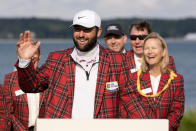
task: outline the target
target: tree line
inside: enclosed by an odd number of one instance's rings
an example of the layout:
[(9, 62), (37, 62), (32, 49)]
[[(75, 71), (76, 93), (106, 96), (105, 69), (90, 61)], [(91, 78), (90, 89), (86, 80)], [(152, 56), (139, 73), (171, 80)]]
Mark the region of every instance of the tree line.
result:
[[(34, 37), (39, 38), (72, 38), (72, 28), (70, 28), (71, 23), (72, 25), (72, 20), (49, 19), (36, 18), (0, 18), (0, 38), (3, 39), (13, 39), (18, 38), (19, 34), (20, 33), (25, 31), (23, 30), (31, 30), (33, 33)], [(195, 33), (196, 31), (196, 18), (188, 18), (184, 19), (146, 19), (152, 26), (153, 31), (160, 33), (162, 37), (168, 38), (172, 37), (173, 38), (180, 38), (185, 36), (186, 34), (191, 33)], [(118, 19), (102, 20), (102, 24), (103, 32), (107, 24), (116, 23), (120, 24), (123, 28), (124, 32), (128, 34), (128, 29), (131, 23), (138, 20), (145, 20), (141, 18), (119, 18), (121, 19), (116, 18)]]

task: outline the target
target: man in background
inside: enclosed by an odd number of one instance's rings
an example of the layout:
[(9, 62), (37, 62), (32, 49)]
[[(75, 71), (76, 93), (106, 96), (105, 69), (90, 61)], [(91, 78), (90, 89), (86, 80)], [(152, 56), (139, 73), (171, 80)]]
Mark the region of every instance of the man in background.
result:
[(127, 41), (127, 37), (123, 31), (121, 26), (118, 24), (110, 24), (108, 25), (107, 25), (105, 29), (104, 40), (106, 44), (107, 47), (111, 50), (117, 52), (125, 53), (126, 52), (125, 47), (125, 45)]
[[(149, 22), (144, 20), (145, 21), (137, 21), (131, 24), (129, 30), (129, 36), (130, 38), (131, 50), (125, 53), (126, 57), (129, 67), (129, 68), (131, 72), (132, 73), (136, 72), (139, 68), (140, 70), (141, 63), (141, 59), (143, 56), (143, 46), (144, 40), (147, 36), (149, 34), (153, 31), (152, 30), (151, 26)], [(174, 64), (174, 59), (171, 55), (169, 58), (169, 63), (168, 67), (173, 70), (176, 71), (175, 62)]]
[[(9, 73), (5, 75), (4, 88), (4, 93), (5, 99), (9, 113), (10, 117), (15, 119), (16, 120), (12, 120), (11, 125), (12, 123), (11, 127), (15, 130), (19, 130), (19, 128), (20, 127), (23, 130), (33, 131), (34, 129), (35, 123), (37, 118), (43, 116), (44, 112), (44, 105), (43, 107), (44, 100), (44, 96), (43, 98), (44, 93), (24, 93), (20, 88), (18, 82), (18, 78), (17, 71), (11, 73)], [(35, 53), (32, 58), (31, 58), (34, 69), (37, 70), (38, 64), (41, 57), (40, 49), (39, 47), (36, 53), (35, 51)], [(33, 41), (32, 40), (31, 44), (34, 45), (37, 43)], [(17, 120), (17, 123), (18, 127), (14, 126), (14, 124)]]

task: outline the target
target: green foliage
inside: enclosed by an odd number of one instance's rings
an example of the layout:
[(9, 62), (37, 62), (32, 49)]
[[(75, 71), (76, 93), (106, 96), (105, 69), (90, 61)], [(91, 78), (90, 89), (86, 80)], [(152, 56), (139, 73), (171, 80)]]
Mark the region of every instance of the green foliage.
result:
[(196, 131), (196, 110), (190, 110), (186, 112), (183, 117), (181, 121), (180, 128), (179, 126), (178, 131)]
[[(10, 38), (10, 39), (14, 38), (18, 38), (18, 37), (20, 33), (25, 31), (26, 30), (30, 30), (34, 33), (37, 38), (71, 38), (72, 36), (72, 32), (71, 28), (69, 28), (73, 21), (69, 20), (65, 21), (64, 20), (54, 19), (45, 19), (31, 18), (27, 18), (25, 19), (21, 18), (13, 19), (15, 18), (9, 19), (5, 18), (1, 18), (0, 21), (0, 38)], [(187, 33), (191, 33), (196, 32), (196, 18), (188, 18), (186, 19), (177, 19), (179, 20), (171, 19), (145, 19), (147, 20), (151, 23), (153, 31), (160, 33), (162, 37), (170, 37), (177, 38), (185, 36)], [(125, 18), (116, 18), (118, 19), (102, 20), (102, 27), (103, 31), (102, 36), (102, 38), (105, 31), (106, 30), (104, 30), (107, 24), (116, 23), (120, 24), (122, 27), (125, 33), (128, 34), (128, 30), (131, 23), (138, 20), (142, 20), (144, 19), (134, 18), (129, 18), (131, 19)]]

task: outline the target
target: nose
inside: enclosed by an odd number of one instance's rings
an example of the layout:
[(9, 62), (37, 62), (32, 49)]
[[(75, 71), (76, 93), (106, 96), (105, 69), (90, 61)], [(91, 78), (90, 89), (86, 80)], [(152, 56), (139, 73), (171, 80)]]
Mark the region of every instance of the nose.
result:
[(140, 43), (140, 39), (137, 37), (135, 41), (137, 42), (135, 43)]
[(81, 30), (79, 32), (79, 37), (83, 37), (84, 36), (84, 32), (85, 31)]
[(112, 44), (115, 44), (115, 39), (113, 37), (111, 40)]
[(152, 49), (149, 49), (148, 52), (150, 55), (152, 53)]

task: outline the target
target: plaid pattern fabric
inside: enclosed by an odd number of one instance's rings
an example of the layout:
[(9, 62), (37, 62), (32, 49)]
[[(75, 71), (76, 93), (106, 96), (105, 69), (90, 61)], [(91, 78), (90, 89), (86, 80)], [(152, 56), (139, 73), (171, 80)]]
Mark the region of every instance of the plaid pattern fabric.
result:
[[(70, 54), (71, 54), (74, 48), (69, 48), (71, 49), (63, 50), (56, 52), (50, 53), (46, 62), (42, 67), (41, 65), (40, 71), (36, 73), (33, 69), (32, 63), (28, 67), (24, 69), (20, 68), (16, 65), (18, 71), (21, 88), (27, 92), (33, 92), (44, 91), (47, 87), (48, 91), (48, 95), (47, 100), (45, 118), (72, 118), (72, 108), (74, 95), (75, 73), (75, 63)], [(97, 81), (95, 98), (94, 107), (94, 118), (119, 118), (119, 105), (123, 107), (124, 110), (132, 109), (134, 110), (129, 112), (129, 116), (131, 117), (135, 116), (136, 118), (140, 117), (142, 118), (146, 116), (140, 105), (136, 100), (134, 104), (130, 102), (127, 106), (125, 101), (129, 101), (132, 93), (133, 93), (131, 85), (128, 85), (131, 87), (126, 86), (128, 73), (125, 62), (124, 54), (115, 53), (108, 50), (100, 46), (99, 61)], [(106, 82), (111, 82), (113, 81), (117, 81), (119, 86), (119, 90), (115, 92), (108, 92), (106, 88)], [(121, 95), (118, 94), (121, 93)]]
[(129, 68), (129, 69), (133, 69), (137, 67), (136, 66), (134, 58), (134, 54), (133, 50), (131, 50), (125, 53), (125, 54)]
[[(178, 74), (177, 73), (177, 77), (170, 83), (168, 88), (159, 96), (154, 99), (154, 98), (149, 97), (149, 98), (142, 96), (140, 96), (142, 100), (142, 102), (145, 108), (147, 114), (149, 118), (156, 119), (161, 119), (165, 118), (169, 120), (169, 127), (170, 131), (174, 131), (177, 130), (178, 127), (182, 118), (184, 111), (184, 100), (185, 102), (184, 93), (184, 80), (182, 75)], [(152, 88), (149, 71), (148, 73), (143, 73), (140, 78), (141, 89)], [(161, 91), (164, 87), (168, 81), (169, 77), (170, 77), (169, 73), (165, 73), (161, 75), (161, 78), (159, 83), (159, 87), (157, 92)], [(137, 73), (133, 73), (135, 74), (133, 75), (135, 80), (137, 79)], [(152, 95), (154, 93), (150, 92), (152, 93), (148, 93), (148, 95)], [(136, 84), (135, 87), (137, 87)]]
[[(125, 53), (125, 54), (129, 68), (129, 69), (133, 69), (137, 67), (136, 66), (134, 58), (134, 54), (133, 50), (131, 50)], [(174, 60), (175, 59), (171, 56), (169, 56), (169, 61), (168, 68), (169, 68), (175, 71), (176, 73), (176, 68)]]
[[(27, 130), (28, 128), (28, 122), (29, 114), (28, 105), (27, 94), (16, 95), (16, 91), (19, 91), (20, 89), (19, 84), (18, 86), (18, 81), (17, 72), (13, 72), (5, 75), (4, 88), (4, 93), (6, 100), (7, 107), (11, 114), (10, 115), (11, 119), (12, 117), (12, 124), (18, 126), (14, 126), (12, 127), (16, 130)], [(40, 93), (40, 113), (39, 117), (43, 116), (44, 108), (43, 95), (44, 94)]]
[(0, 113), (0, 131), (10, 131), (11, 129), (11, 121), (8, 116), (7, 116), (4, 114)]
[(174, 71), (175, 72), (177, 72), (174, 60), (173, 56), (169, 56), (169, 61), (168, 68)]
[(11, 121), (8, 114), (7, 109), (7, 107), (5, 101), (5, 97), (3, 93), (3, 86), (0, 85), (0, 131), (10, 131), (11, 129)]

